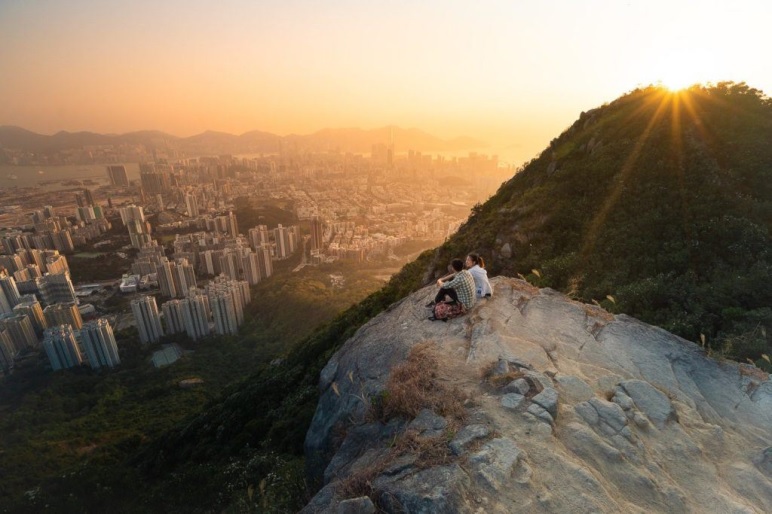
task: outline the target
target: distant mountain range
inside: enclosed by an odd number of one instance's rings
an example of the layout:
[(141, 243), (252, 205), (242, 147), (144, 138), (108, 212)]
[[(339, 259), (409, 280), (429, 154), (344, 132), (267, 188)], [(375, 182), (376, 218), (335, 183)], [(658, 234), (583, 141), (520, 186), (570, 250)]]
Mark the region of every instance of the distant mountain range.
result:
[(390, 126), (369, 130), (357, 128), (324, 129), (308, 135), (292, 135), (283, 136), (261, 131), (252, 131), (239, 135), (210, 131), (184, 138), (157, 131), (140, 131), (117, 135), (88, 132), (59, 132), (53, 135), (43, 135), (15, 126), (0, 126), (0, 149), (40, 152), (53, 152), (85, 147), (105, 145), (140, 144), (151, 150), (155, 148), (174, 149), (189, 154), (232, 154), (277, 152), (283, 149), (318, 151), (338, 150), (343, 152), (370, 153), (373, 144), (388, 144), (393, 140), (397, 153), (409, 150), (426, 151), (461, 151), (486, 147), (485, 143), (470, 137), (462, 137), (446, 140), (416, 129), (406, 129)]

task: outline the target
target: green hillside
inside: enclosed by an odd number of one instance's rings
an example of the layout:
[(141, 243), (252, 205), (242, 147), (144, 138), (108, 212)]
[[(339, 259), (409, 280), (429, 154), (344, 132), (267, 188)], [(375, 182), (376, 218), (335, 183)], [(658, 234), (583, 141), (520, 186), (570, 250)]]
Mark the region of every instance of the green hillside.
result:
[[(767, 365), (760, 355), (769, 354), (772, 325), (772, 264), (770, 257), (772, 146), (772, 102), (744, 84), (722, 84), (675, 94), (656, 88), (637, 89), (610, 104), (585, 113), (473, 213), (456, 235), (439, 248), (425, 253), (392, 278), (388, 284), (307, 337), (282, 359), (231, 388), (207, 409), (148, 444), (123, 465), (88, 469), (51, 481), (40, 495), (52, 500), (80, 483), (75, 500), (93, 510), (108, 504), (127, 512), (295, 512), (319, 484), (303, 483), (303, 440), (316, 406), (318, 374), (329, 358), (363, 323), (444, 271), (450, 258), (476, 250), (486, 258), (490, 275), (523, 275), (536, 285), (555, 288), (588, 302), (596, 300), (613, 312), (624, 312), (696, 341), (704, 333), (709, 350)], [(99, 481), (100, 489), (85, 486)]]
[[(489, 258), (489, 274), (528, 275), (537, 285), (552, 287), (587, 302), (612, 296), (617, 304), (605, 300), (604, 306), (615, 312), (623, 312), (697, 342), (703, 333), (709, 346), (732, 358), (758, 360), (762, 353), (769, 353), (772, 304), (772, 101), (743, 84), (722, 84), (709, 88), (695, 87), (678, 95), (659, 88), (637, 90), (605, 106), (583, 114), (539, 156), (502, 187), (491, 200), (477, 209), (457, 235), (440, 249), (430, 266), (442, 270), (450, 257), (474, 250)], [(502, 249), (506, 243), (511, 250), (511, 257)]]

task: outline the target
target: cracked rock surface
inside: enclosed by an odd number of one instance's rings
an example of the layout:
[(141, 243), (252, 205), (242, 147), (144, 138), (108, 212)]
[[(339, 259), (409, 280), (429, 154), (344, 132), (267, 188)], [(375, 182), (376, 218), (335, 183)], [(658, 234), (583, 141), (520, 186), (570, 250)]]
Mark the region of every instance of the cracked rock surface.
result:
[[(424, 305), (435, 296), (435, 287), (429, 286), (397, 303), (362, 327), (330, 360), (320, 375), (320, 401), (306, 440), (308, 479), (321, 488), (302, 512), (549, 512), (772, 512), (772, 382), (762, 373), (743, 373), (740, 364), (709, 359), (697, 345), (624, 315), (614, 315), (594, 306), (577, 303), (550, 289), (540, 290), (518, 279), (493, 277), (494, 297), (479, 302), (466, 316), (442, 323), (428, 321)], [(414, 345), (429, 345), (437, 364), (431, 371), (462, 398), (468, 415), (457, 425), (431, 409), (422, 409), (414, 419), (379, 420), (371, 415), (373, 402), (384, 395), (391, 369), (404, 362)]]

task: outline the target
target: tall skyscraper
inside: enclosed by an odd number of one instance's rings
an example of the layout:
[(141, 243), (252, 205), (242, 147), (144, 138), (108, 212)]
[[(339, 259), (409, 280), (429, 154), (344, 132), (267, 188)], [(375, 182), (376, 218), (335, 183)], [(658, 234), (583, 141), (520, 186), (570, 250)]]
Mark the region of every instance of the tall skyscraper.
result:
[(188, 217), (199, 217), (199, 209), (197, 199), (195, 194), (186, 194), (185, 199)]
[(74, 252), (74, 245), (71, 234), (69, 229), (62, 229), (64, 230), (52, 231), (50, 234), (53, 243), (53, 247), (60, 252), (68, 254)]
[(311, 220), (310, 226), (311, 236), (311, 250), (318, 250), (322, 249), (323, 243), (323, 224), (321, 220), (318, 216), (314, 216)]
[(80, 330), (83, 325), (82, 317), (77, 305), (73, 302), (67, 303), (59, 303), (47, 306), (43, 312), (48, 327), (67, 324), (72, 326), (76, 330)]
[(185, 331), (185, 321), (183, 312), (184, 306), (181, 300), (173, 299), (162, 304), (162, 310), (164, 318), (165, 332), (167, 334), (177, 334)]
[(107, 168), (107, 172), (110, 179), (111, 185), (115, 186), (124, 187), (129, 187), (129, 182), (125, 166), (121, 165), (108, 165)]
[(83, 327), (80, 332), (82, 344), (90, 365), (93, 369), (97, 369), (101, 367), (107, 367), (112, 368), (120, 364), (120, 359), (116, 341), (111, 327), (108, 321), (101, 317), (100, 319), (88, 322)]
[(14, 278), (9, 276), (4, 271), (0, 276), (0, 314), (12, 312), (13, 308), (19, 301), (20, 295)]
[(289, 231), (288, 227), (284, 227), (280, 223), (277, 228), (273, 230), (276, 247), (276, 257), (279, 259), (286, 259), (291, 255)]
[(10, 334), (8, 330), (5, 326), (0, 325), (0, 372), (5, 375), (9, 375), (14, 366), (14, 358), (16, 353), (15, 348), (11, 340)]
[(220, 258), (220, 267), (221, 273), (227, 276), (228, 278), (238, 280), (240, 277), (241, 259), (238, 253), (232, 250), (226, 250)]
[[(10, 255), (0, 255), (0, 266), (6, 269), (8, 273), (12, 273), (18, 270), (23, 268), (27, 264), (18, 253)], [(23, 252), (26, 254), (26, 250), (19, 250)]]
[(170, 175), (168, 166), (157, 164), (140, 164), (140, 177), (143, 190), (148, 194), (159, 194), (168, 192), (170, 188)]
[(65, 272), (69, 272), (69, 265), (67, 259), (64, 255), (60, 255), (58, 252), (54, 255), (50, 255), (45, 258), (45, 266), (42, 270), (52, 274), (60, 274)]
[[(218, 334), (235, 334), (239, 325), (244, 321), (243, 309), (251, 300), (249, 285), (246, 281), (230, 280), (225, 275), (221, 275), (208, 284), (206, 289), (215, 324), (215, 328)], [(229, 301), (226, 296), (230, 297)]]
[(208, 297), (201, 290), (197, 290), (190, 294), (188, 298), (182, 300), (186, 308), (183, 310), (186, 332), (192, 339), (197, 340), (210, 334), (209, 320), (212, 316)]
[(257, 256), (261, 279), (265, 279), (271, 276), (273, 272), (272, 265), (271, 250), (269, 244), (265, 243), (254, 250)]
[(169, 261), (167, 257), (160, 257), (160, 264), (157, 268), (157, 277), (160, 289), (163, 296), (173, 298), (184, 298), (191, 287), (196, 287), (195, 271), (193, 266), (189, 264), (187, 259), (181, 258), (174, 262)]
[(144, 345), (151, 342), (157, 342), (163, 334), (158, 308), (154, 297), (150, 296), (143, 296), (131, 301), (131, 308), (135, 318), (141, 341)]
[(0, 318), (0, 325), (7, 329), (16, 353), (20, 352), (28, 347), (37, 347), (38, 340), (31, 322), (27, 316), (18, 314), (14, 315), (7, 314)]
[(145, 219), (143, 207), (134, 205), (130, 205), (119, 209), (122, 223), (127, 227), (132, 245), (135, 248), (140, 249), (144, 246), (152, 243), (151, 228)]
[(186, 332), (188, 336), (195, 340), (199, 339), (206, 336), (210, 333), (209, 322), (211, 315), (208, 297), (199, 290), (194, 289), (187, 298), (180, 300), (171, 300), (162, 304), (162, 309), (166, 323), (167, 333), (175, 333)]
[(48, 328), (45, 332), (43, 343), (43, 347), (48, 357), (53, 370), (68, 369), (82, 364), (83, 360), (77, 344), (74, 331), (70, 325), (61, 325), (54, 327)]
[(29, 319), (37, 336), (41, 336), (48, 325), (41, 306), (35, 295), (25, 295), (20, 297), (20, 301), (13, 309), (15, 314), (27, 316)]
[(45, 304), (50, 305), (57, 303), (65, 303), (74, 302), (80, 304), (71, 281), (69, 272), (53, 274), (50, 273), (42, 277), (36, 279), (36, 283)]
[(236, 309), (233, 296), (227, 291), (216, 291), (209, 296), (210, 304), (212, 310), (216, 334), (223, 335), (229, 334), (234, 335), (238, 333), (238, 323), (236, 313)]
[(255, 285), (259, 283), (261, 278), (260, 271), (260, 264), (258, 254), (251, 251), (249, 252), (245, 252), (242, 257), (242, 264), (244, 279), (251, 285)]

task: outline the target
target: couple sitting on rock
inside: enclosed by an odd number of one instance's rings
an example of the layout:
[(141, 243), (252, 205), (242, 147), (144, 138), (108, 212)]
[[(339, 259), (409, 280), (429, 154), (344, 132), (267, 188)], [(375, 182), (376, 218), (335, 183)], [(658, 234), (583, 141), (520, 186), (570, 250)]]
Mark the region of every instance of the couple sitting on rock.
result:
[(434, 300), (426, 306), (434, 309), (433, 313), (429, 320), (445, 320), (465, 314), (474, 304), (477, 298), (490, 297), (493, 292), (487, 277), (487, 272), (484, 268), (484, 260), (477, 254), (473, 253), (468, 255), (465, 262), (457, 258), (452, 260), (451, 264), (452, 272), (436, 281), (440, 289)]

